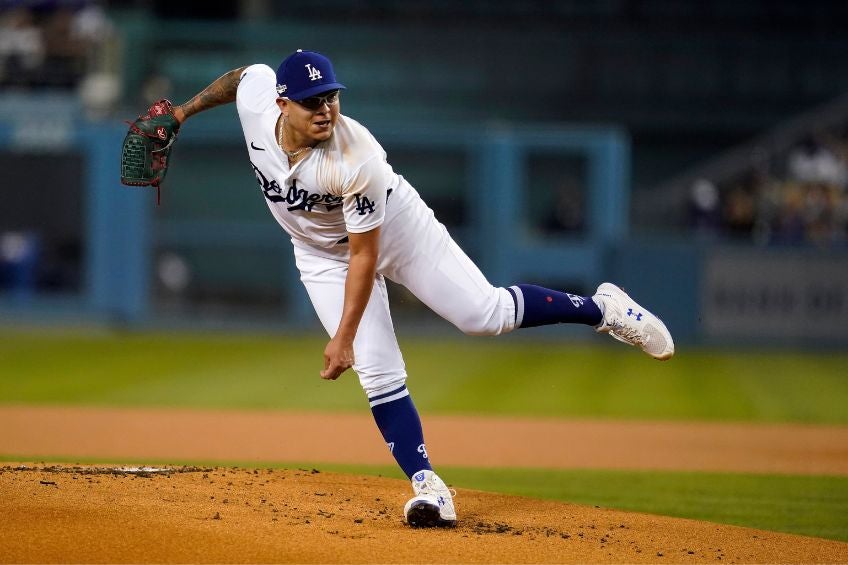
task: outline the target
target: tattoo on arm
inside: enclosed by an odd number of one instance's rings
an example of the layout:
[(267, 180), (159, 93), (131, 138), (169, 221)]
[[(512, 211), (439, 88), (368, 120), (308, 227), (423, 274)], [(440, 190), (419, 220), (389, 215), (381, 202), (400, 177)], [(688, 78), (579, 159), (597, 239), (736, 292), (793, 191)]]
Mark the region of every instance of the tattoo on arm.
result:
[(220, 77), (195, 96), (190, 100), (179, 106), (183, 114), (185, 119), (196, 113), (224, 104), (230, 103), (235, 101), (237, 88), (240, 81), (240, 76), (242, 72), (246, 67), (242, 67), (230, 71)]

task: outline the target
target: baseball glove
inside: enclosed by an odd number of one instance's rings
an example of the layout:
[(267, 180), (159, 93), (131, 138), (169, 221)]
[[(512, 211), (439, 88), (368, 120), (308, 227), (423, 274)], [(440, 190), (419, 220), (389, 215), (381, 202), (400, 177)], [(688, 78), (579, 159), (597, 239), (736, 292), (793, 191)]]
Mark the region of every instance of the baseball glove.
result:
[(168, 159), (180, 126), (173, 114), (171, 101), (164, 99), (153, 104), (147, 112), (131, 123), (123, 142), (121, 158), (121, 183), (130, 186), (151, 186), (159, 188), (168, 170)]

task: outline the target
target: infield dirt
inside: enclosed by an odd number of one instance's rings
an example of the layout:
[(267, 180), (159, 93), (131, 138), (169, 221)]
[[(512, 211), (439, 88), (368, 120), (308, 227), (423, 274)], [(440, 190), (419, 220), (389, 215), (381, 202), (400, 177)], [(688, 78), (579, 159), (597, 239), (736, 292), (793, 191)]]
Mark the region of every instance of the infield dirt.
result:
[(259, 470), (218, 468), (149, 473), (120, 473), (105, 467), (23, 467), (12, 465), (0, 469), (0, 531), (4, 532), (0, 552), (4, 562), (31, 563), (598, 563), (843, 563), (848, 561), (848, 544), (722, 525), (506, 496), (459, 489), (457, 496), (463, 510), (459, 527), (448, 530), (413, 530), (402, 523), (398, 513), (409, 494), (407, 484), (400, 480), (326, 473), (315, 470)]
[[(458, 489), (459, 527), (448, 530), (413, 530), (402, 523), (401, 510), (412, 489), (403, 480), (335, 474), (311, 469), (169, 468), (158, 472), (121, 470), (123, 461), (216, 460), (308, 460), (386, 464), (390, 460), (367, 417), (352, 415), (264, 414), (27, 407), (0, 407), (0, 453), (36, 456), (57, 454), (52, 460), (73, 461), (75, 457), (116, 461), (114, 465), (86, 466), (10, 463), (0, 469), (0, 563), (731, 563), (848, 563), (848, 543), (679, 519)], [(557, 463), (544, 460), (546, 466), (574, 467), (569, 454), (578, 454), (592, 466), (626, 468), (698, 468), (776, 472), (820, 472), (845, 474), (848, 429), (815, 427), (534, 421), (485, 419), (428, 418), (429, 436), (442, 460), (461, 465), (470, 456), (480, 465), (530, 465), (535, 441), (553, 442), (565, 458)], [(482, 450), (476, 437), (489, 438)]]

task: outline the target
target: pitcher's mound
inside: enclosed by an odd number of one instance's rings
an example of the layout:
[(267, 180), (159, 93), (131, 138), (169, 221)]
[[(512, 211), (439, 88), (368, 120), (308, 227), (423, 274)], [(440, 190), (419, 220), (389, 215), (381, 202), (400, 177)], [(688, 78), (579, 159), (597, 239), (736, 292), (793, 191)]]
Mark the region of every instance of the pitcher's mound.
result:
[(848, 562), (848, 543), (692, 521), (457, 489), (458, 528), (443, 530), (414, 530), (403, 524), (401, 510), (412, 489), (400, 480), (303, 470), (276, 470), (172, 468), (11, 464), (0, 469), (0, 561), (19, 563), (256, 563), (279, 562), (314, 563), (636, 563), (799, 563)]

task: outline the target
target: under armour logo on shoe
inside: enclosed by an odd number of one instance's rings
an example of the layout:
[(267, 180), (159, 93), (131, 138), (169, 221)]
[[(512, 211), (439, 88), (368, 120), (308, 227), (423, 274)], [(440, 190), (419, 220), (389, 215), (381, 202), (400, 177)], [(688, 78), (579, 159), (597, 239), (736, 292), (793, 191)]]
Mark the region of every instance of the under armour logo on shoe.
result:
[(443, 496), (439, 496), (437, 499), (439, 506), (444, 506), (445, 504), (445, 500)]
[(643, 315), (643, 313), (634, 314), (633, 309), (629, 308), (627, 312), (628, 317), (629, 316), (635, 316), (637, 321), (641, 321), (641, 319)]
[(416, 481), (420, 482), (424, 481), (425, 475), (425, 474), (423, 471), (417, 474), (413, 477)]

